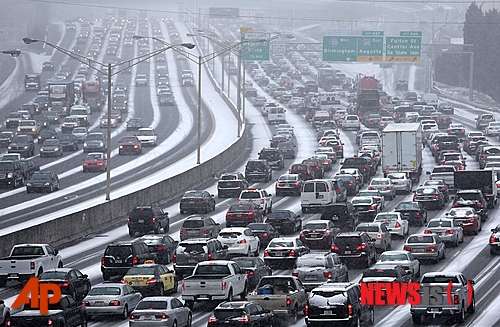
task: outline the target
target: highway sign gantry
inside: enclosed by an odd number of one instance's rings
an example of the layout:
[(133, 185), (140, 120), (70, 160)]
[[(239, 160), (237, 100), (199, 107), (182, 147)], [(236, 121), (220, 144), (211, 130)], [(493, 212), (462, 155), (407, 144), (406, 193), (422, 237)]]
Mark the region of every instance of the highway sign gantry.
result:
[(322, 60), (326, 62), (336, 62), (340, 61), (347, 62), (382, 62), (383, 58), (383, 36), (324, 36), (323, 39)]
[(386, 55), (385, 62), (420, 62), (421, 50), (421, 36), (401, 36), (397, 37), (386, 37)]

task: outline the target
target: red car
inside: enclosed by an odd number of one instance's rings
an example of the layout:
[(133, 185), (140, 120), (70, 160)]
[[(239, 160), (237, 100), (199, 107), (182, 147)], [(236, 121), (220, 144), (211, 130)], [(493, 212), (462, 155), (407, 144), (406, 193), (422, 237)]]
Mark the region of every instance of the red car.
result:
[(142, 144), (138, 137), (136, 136), (125, 136), (120, 140), (119, 145), (119, 155), (128, 154), (141, 154), (142, 152)]
[(261, 223), (263, 220), (263, 211), (258, 206), (251, 202), (247, 201), (241, 201), (236, 204), (231, 205), (226, 214), (226, 227), (241, 226), (245, 227), (251, 223)]
[(102, 172), (106, 171), (107, 167), (107, 160), (106, 155), (102, 153), (97, 152), (95, 153), (88, 153), (86, 157), (83, 161), (83, 172), (93, 172), (97, 171)]
[(477, 213), (475, 209), (471, 207), (459, 207), (455, 208), (452, 208), (448, 214), (446, 214), (447, 218), (451, 218), (458, 221), (462, 223), (462, 227), (464, 231), (464, 235), (466, 233), (477, 235), (480, 230), (482, 229), (481, 224), (481, 216)]
[(329, 220), (310, 220), (304, 227), (300, 234), (300, 240), (307, 246), (312, 249), (313, 248), (330, 249), (331, 245), (334, 243), (336, 235), (342, 231), (335, 226), (333, 222)]

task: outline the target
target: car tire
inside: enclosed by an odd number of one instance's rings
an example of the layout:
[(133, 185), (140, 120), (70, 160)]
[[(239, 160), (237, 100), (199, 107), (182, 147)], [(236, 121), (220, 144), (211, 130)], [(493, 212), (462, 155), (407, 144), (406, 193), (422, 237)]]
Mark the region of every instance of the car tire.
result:
[(128, 306), (126, 305), (125, 304), (124, 309), (120, 317), (122, 320), (126, 320), (128, 317)]
[(418, 314), (412, 314), (412, 321), (414, 325), (420, 325), (422, 322), (422, 315)]
[(472, 297), (472, 302), (470, 306), (467, 309), (467, 313), (472, 314), (476, 311), (475, 300), (475, 296)]
[(463, 323), (465, 319), (465, 311), (463, 306), (461, 306), (460, 311), (456, 316), (456, 321), (459, 323)]

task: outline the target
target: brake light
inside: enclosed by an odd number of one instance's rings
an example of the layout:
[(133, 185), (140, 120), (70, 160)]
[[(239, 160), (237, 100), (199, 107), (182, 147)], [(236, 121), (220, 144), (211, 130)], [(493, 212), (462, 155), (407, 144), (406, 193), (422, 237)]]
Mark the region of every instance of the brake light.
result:
[(265, 250), (264, 253), (264, 257), (269, 257), (270, 256), (267, 250)]
[(447, 229), (446, 234), (454, 234), (454, 230), (452, 228), (451, 230), (448, 230)]
[(221, 289), (224, 290), (226, 290), (227, 286), (227, 284), (224, 280), (222, 283)]
[(208, 233), (207, 232), (207, 228), (205, 226), (203, 232), (204, 230), (204, 234)]
[(304, 310), (305, 316), (308, 316), (309, 311), (309, 307), (308, 304), (306, 304)]
[(397, 228), (401, 227), (401, 224), (398, 222), (396, 222), (395, 228)]
[(240, 322), (249, 322), (249, 317), (245, 317), (241, 318), (238, 318), (237, 321)]
[(153, 217), (152, 220), (153, 223), (156, 223), (156, 219), (157, 221), (156, 217)]
[(292, 271), (292, 276), (298, 277), (299, 273), (294, 271), (293, 273)]
[(435, 247), (433, 246), (430, 246), (426, 247), (426, 252), (435, 252)]
[(243, 239), (239, 241), (238, 240), (237, 244), (246, 244), (247, 243), (246, 239)]
[(138, 263), (138, 258), (137, 257), (133, 257), (132, 261), (133, 265), (139, 264)]
[(331, 279), (332, 277), (332, 272), (330, 271), (324, 271), (323, 274), (325, 278)]
[(369, 209), (371, 210), (375, 210), (375, 208), (372, 204)]
[(216, 317), (212, 316), (210, 317), (209, 317), (208, 321), (209, 323), (213, 323), (218, 322), (218, 319)]
[(495, 237), (493, 236), (491, 236), (489, 240), (490, 244), (491, 243), (495, 242)]
[(266, 232), (264, 232), (263, 235), (263, 237), (267, 237), (270, 235)]
[(349, 316), (352, 316), (353, 314), (353, 308), (352, 304), (348, 304), (348, 312)]
[(382, 237), (381, 233), (377, 233), (377, 239), (381, 239)]
[(363, 243), (357, 247), (357, 250), (360, 251), (365, 250), (367, 248), (365, 243)]
[(251, 271), (247, 272), (247, 275), (253, 275), (256, 273), (254, 271)]
[(438, 195), (434, 195), (433, 198), (434, 199), (439, 199), (439, 196)]
[(185, 284), (183, 281), (181, 285), (181, 290), (184, 291), (185, 289)]
[(262, 204), (264, 204), (264, 199), (261, 199), (260, 202)]
[(164, 249), (164, 247), (162, 246), (158, 246), (157, 249), (159, 251), (163, 251)]
[(208, 259), (211, 260), (213, 259), (213, 256), (210, 252), (207, 256)]
[(173, 257), (173, 263), (176, 263), (176, 255), (174, 252)]
[(130, 224), (131, 221), (130, 218), (127, 218), (127, 224)]
[(147, 283), (149, 285), (153, 285), (157, 283), (157, 280), (155, 278), (151, 279), (147, 280), (146, 284)]
[(332, 245), (331, 247), (331, 251), (338, 251), (339, 249), (339, 247), (335, 245)]
[(424, 234), (432, 234), (432, 231), (428, 230), (424, 230)]
[(483, 208), (483, 204), (482, 203), (478, 203), (477, 206), (480, 210), (481, 209)]
[(30, 261), (30, 268), (31, 270), (35, 269), (35, 262), (34, 261)]
[(168, 319), (169, 317), (168, 315), (164, 314), (160, 315), (155, 315), (155, 318), (158, 319)]
[(130, 319), (138, 319), (141, 317), (138, 315), (132, 315), (131, 314)]
[(111, 301), (109, 302), (109, 306), (118, 306), (120, 305), (120, 301), (116, 300)]
[(374, 190), (374, 188), (370, 186), (369, 185), (368, 190)]
[(290, 250), (290, 252), (288, 256), (291, 257), (295, 257), (296, 255), (295, 250)]
[[(103, 256), (101, 259), (101, 265), (104, 265), (105, 263), (105, 259)], [(32, 267), (31, 269), (33, 269)]]
[(460, 302), (460, 300), (459, 295), (454, 295), (454, 304), (459, 304)]
[(62, 283), (58, 284), (59, 287), (68, 287), (69, 285), (69, 283), (67, 282)]
[(291, 304), (291, 299), (287, 298), (286, 303), (287, 306), (290, 306)]

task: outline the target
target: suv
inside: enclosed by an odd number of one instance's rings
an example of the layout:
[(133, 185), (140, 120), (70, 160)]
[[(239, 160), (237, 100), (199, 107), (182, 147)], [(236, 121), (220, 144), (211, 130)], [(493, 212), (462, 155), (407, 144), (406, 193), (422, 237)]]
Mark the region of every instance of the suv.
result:
[(261, 160), (266, 160), (271, 169), (275, 169), (280, 170), (284, 168), (284, 160), (282, 152), (279, 148), (264, 148), (258, 153), (260, 161)]
[(324, 220), (328, 220), (332, 221), (335, 225), (337, 227), (344, 231), (353, 231), (360, 221), (360, 217), (359, 213), (355, 209), (351, 202), (346, 202), (344, 203), (336, 203), (325, 206), (321, 215), (320, 219)]
[(155, 205), (149, 205), (145, 206), (137, 206), (131, 211), (127, 220), (128, 224), (129, 234), (132, 238), (136, 232), (145, 233), (152, 231), (156, 234), (160, 233), (160, 231), (163, 227), (163, 232), (166, 233), (169, 231), (169, 219), (168, 212), (164, 212), (159, 206)]
[(193, 270), (199, 262), (211, 260), (224, 260), (228, 259), (228, 247), (223, 245), (218, 239), (199, 238), (195, 238), (180, 242), (174, 256), (174, 268), (176, 275), (179, 279), (183, 279), (184, 276), (192, 274)]
[(245, 176), (246, 180), (250, 183), (257, 180), (264, 180), (266, 183), (272, 179), (272, 170), (267, 161), (265, 160), (249, 160), (245, 167)]
[(8, 153), (18, 153), (22, 155), (23, 157), (27, 157), (34, 156), (35, 149), (34, 140), (32, 136), (30, 135), (17, 135), (12, 138), (12, 139), (9, 145), (8, 146)]
[(476, 129), (481, 130), (488, 126), (489, 123), (495, 121), (493, 114), (481, 114), (477, 117), (475, 118), (476, 122)]
[(272, 194), (270, 194), (264, 189), (248, 188), (240, 193), (239, 201), (247, 201), (252, 202), (261, 209), (262, 209), (264, 214), (271, 212), (272, 208)]
[(194, 215), (189, 216), (185, 219), (179, 232), (181, 241), (191, 238), (216, 238), (220, 231), (220, 224), (215, 222), (211, 217), (206, 217)]
[(349, 168), (357, 168), (359, 171), (363, 176), (365, 181), (369, 180), (369, 178), (371, 174), (371, 168), (368, 162), (365, 158), (361, 157), (351, 157), (349, 158), (345, 158), (343, 161), (340, 169)]
[(114, 276), (119, 276), (123, 277), (132, 266), (140, 264), (144, 264), (146, 260), (152, 260), (157, 261), (157, 257), (156, 253), (151, 253), (148, 246), (145, 242), (137, 240), (132, 241), (117, 241), (108, 245), (101, 260), (101, 270), (104, 280), (108, 280)]
[(222, 174), (219, 180), (217, 185), (218, 195), (219, 198), (235, 196), (239, 196), (242, 191), (248, 188), (249, 184), (241, 172), (235, 172), (233, 173), (226, 173)]
[(453, 208), (460, 207), (470, 207), (474, 208), (481, 217), (482, 222), (486, 221), (488, 214), (488, 204), (486, 200), (483, 195), (482, 191), (478, 189), (472, 189), (470, 190), (459, 190), (456, 192), (452, 206)]
[(24, 185), (26, 176), (25, 170), (21, 164), (19, 160), (9, 160), (3, 161), (3, 159), (0, 163), (0, 186), (5, 187), (9, 187), (16, 188), (20, 186)]
[(367, 232), (344, 232), (338, 234), (331, 248), (331, 252), (337, 253), (340, 258), (348, 262), (355, 262), (364, 265), (364, 267), (369, 268), (371, 264), (376, 262), (376, 251), (375, 244)]
[(107, 149), (107, 138), (105, 134), (100, 132), (97, 132), (93, 133), (89, 133), (85, 139), (84, 143), (83, 148), (84, 153), (95, 152), (105, 152)]
[[(362, 318), (366, 318), (369, 325), (373, 325), (374, 321), (374, 307), (362, 304), (360, 300), (361, 296), (360, 284), (356, 283), (339, 283), (332, 279), (312, 290), (310, 293), (305, 312), (305, 321), (307, 326), (316, 326), (319, 324), (327, 324), (338, 323), (359, 326)], [(335, 306), (331, 306), (330, 303), (335, 303)]]

